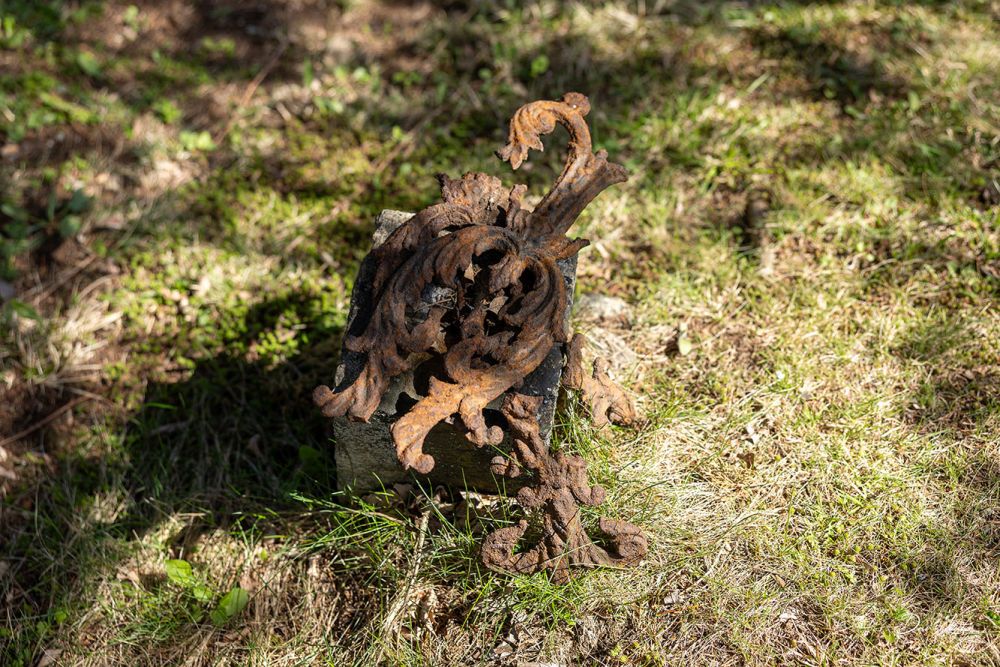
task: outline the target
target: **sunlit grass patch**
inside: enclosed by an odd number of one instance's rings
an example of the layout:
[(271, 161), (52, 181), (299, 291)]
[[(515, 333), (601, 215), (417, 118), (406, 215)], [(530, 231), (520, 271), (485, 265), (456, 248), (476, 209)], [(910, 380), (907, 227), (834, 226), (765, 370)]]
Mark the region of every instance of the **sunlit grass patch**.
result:
[[(9, 3), (0, 14), (0, 295), (0, 424), (29, 434), (0, 448), (2, 508), (0, 663), (106, 664), (229, 663), (240, 664), (991, 664), (1000, 646), (997, 443), (1000, 439), (1000, 257), (996, 11), (987, 3), (848, 3), (543, 2), (504, 4), (263, 3), (267, 10), (235, 3)], [(436, 198), (435, 174), (483, 170), (541, 193), (559, 168), (558, 141), (513, 175), (494, 158), (508, 114), (529, 98), (555, 98), (571, 89), (591, 96), (594, 143), (630, 169), (631, 178), (598, 198), (574, 229), (593, 243), (581, 254), (579, 292), (620, 296), (630, 309), (623, 323), (581, 322), (638, 400), (648, 421), (640, 430), (594, 429), (572, 400), (559, 413), (556, 446), (583, 456), (609, 499), (584, 520), (603, 514), (634, 521), (651, 537), (650, 556), (635, 569), (584, 572), (568, 586), (485, 571), (476, 552), (484, 531), (517, 520), (513, 505), (417, 487), (359, 498), (335, 494), (332, 446), (308, 395), (335, 367), (354, 275), (380, 209), (418, 210)]]

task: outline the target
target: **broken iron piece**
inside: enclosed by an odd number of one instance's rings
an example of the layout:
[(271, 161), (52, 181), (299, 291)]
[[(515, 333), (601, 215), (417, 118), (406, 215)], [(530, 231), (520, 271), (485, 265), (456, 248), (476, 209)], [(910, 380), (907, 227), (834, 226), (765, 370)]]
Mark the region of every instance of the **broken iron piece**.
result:
[[(647, 552), (647, 541), (639, 528), (627, 522), (603, 518), (599, 520), (600, 529), (611, 543), (610, 551), (592, 542), (582, 525), (580, 505), (597, 506), (605, 500), (605, 490), (600, 486), (589, 486), (587, 479), (585, 462), (581, 457), (560, 452), (551, 453), (540, 436), (535, 416), (541, 399), (511, 393), (505, 397), (502, 411), (513, 434), (517, 464), (534, 472), (538, 486), (521, 488), (516, 497), (525, 510), (541, 510), (541, 539), (529, 550), (515, 553), (515, 548), (527, 530), (528, 522), (523, 519), (515, 526), (498, 529), (487, 536), (482, 547), (482, 558), (485, 565), (494, 570), (522, 573), (532, 573), (547, 569), (552, 571), (553, 582), (563, 583), (569, 580), (571, 566), (623, 566), (636, 564)], [(510, 468), (508, 459), (497, 457), (494, 471), (502, 475)]]
[(606, 361), (599, 358), (594, 361), (592, 373), (589, 377), (584, 370), (582, 349), (586, 338), (577, 332), (567, 347), (566, 364), (562, 378), (562, 386), (580, 392), (582, 398), (588, 405), (593, 423), (596, 427), (600, 428), (612, 423), (623, 426), (634, 427), (638, 426), (640, 421), (634, 405), (630, 399), (608, 374)]
[[(544, 361), (556, 344), (569, 341), (564, 321), (568, 295), (557, 261), (575, 256), (589, 242), (564, 235), (589, 202), (609, 186), (627, 179), (625, 168), (608, 161), (606, 151), (593, 152), (585, 116), (591, 108), (585, 95), (570, 92), (559, 101), (538, 101), (520, 107), (511, 121), (508, 144), (497, 153), (516, 170), (532, 148), (542, 150), (541, 136), (562, 125), (570, 135), (567, 160), (554, 185), (533, 211), (523, 206), (524, 184), (506, 190), (497, 178), (479, 173), (456, 179), (441, 177), (442, 202), (425, 208), (403, 224), (371, 253), (376, 269), (364, 301), (373, 305), (366, 317), (354, 321), (345, 341), (346, 349), (366, 356), (360, 372), (337, 387), (317, 386), (313, 398), (325, 416), (367, 421), (377, 408), (393, 377), (420, 367), (428, 378), (422, 396), (392, 424), (392, 438), (402, 467), (427, 475), (436, 461), (422, 449), (426, 436), (437, 423), (450, 422), (478, 447), (499, 445), (507, 427), (514, 439), (512, 458), (496, 457), (490, 467), (495, 474), (513, 477), (530, 470), (537, 485), (520, 489), (516, 498), (525, 510), (542, 512), (542, 538), (529, 552), (514, 554), (514, 546), (527, 530), (527, 522), (491, 533), (483, 545), (482, 559), (489, 568), (517, 572), (551, 571), (560, 582), (568, 579), (570, 565), (632, 564), (644, 556), (647, 544), (639, 529), (624, 521), (599, 520), (611, 546), (610, 552), (592, 543), (580, 523), (579, 504), (598, 505), (604, 500), (604, 489), (587, 485), (585, 462), (580, 457), (550, 452), (540, 435), (537, 416), (541, 399), (515, 393), (522, 381)], [(577, 358), (572, 384), (586, 394), (596, 384), (601, 399), (591, 405), (596, 421), (635, 419), (622, 392), (615, 394), (605, 373), (585, 379)], [(503, 396), (500, 424), (486, 416), (487, 406)], [(569, 350), (579, 356), (580, 339), (574, 339)]]

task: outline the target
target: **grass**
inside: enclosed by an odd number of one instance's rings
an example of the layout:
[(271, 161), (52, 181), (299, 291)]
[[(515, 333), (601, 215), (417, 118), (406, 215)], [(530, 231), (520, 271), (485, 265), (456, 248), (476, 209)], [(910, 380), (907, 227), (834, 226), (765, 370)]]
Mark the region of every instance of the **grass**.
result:
[[(2, 664), (624, 664), (979, 665), (1000, 662), (1000, 187), (1000, 45), (996, 2), (798, 2), (217, 3), (0, 2), (0, 591)], [(558, 443), (587, 457), (593, 479), (610, 489), (604, 512), (644, 526), (652, 552), (637, 569), (586, 572), (567, 586), (484, 571), (475, 554), (484, 527), (512, 519), (507, 501), (402, 488), (362, 499), (334, 495), (332, 449), (307, 396), (335, 368), (352, 282), (378, 210), (421, 208), (436, 199), (435, 173), (482, 170), (515, 180), (491, 154), (503, 141), (505, 120), (519, 104), (574, 90), (591, 96), (594, 142), (631, 169), (629, 182), (602, 195), (576, 226), (594, 244), (581, 255), (579, 291), (618, 295), (631, 305), (627, 324), (577, 320), (611, 359), (650, 421), (641, 431), (593, 431), (573, 404), (559, 414)], [(558, 150), (549, 149), (516, 175), (539, 194), (559, 166)], [(166, 563), (189, 562), (189, 576)]]

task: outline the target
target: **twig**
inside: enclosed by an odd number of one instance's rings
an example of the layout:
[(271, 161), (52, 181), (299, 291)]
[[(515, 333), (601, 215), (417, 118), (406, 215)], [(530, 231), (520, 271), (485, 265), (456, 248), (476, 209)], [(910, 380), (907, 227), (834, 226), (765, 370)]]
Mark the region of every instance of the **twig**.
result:
[[(405, 606), (411, 601), (414, 587), (425, 552), (425, 542), (427, 533), (431, 507), (427, 507), (422, 513), (417, 524), (418, 535), (414, 551), (414, 558), (410, 563), (403, 587), (398, 591), (389, 608), (381, 624), (381, 632), (383, 639), (391, 636), (394, 645), (398, 640), (402, 617)], [(379, 643), (375, 663), (380, 662), (385, 656), (386, 647), (384, 641)]]
[(58, 276), (55, 281), (43, 289), (40, 294), (30, 299), (31, 303), (38, 305), (48, 297), (76, 276), (84, 271), (101, 257), (95, 254), (70, 269), (65, 274)]
[(104, 396), (86, 390), (73, 387), (65, 387), (68, 391), (83, 397), (89, 398), (103, 403), (121, 412), (127, 412), (127, 409), (123, 406), (111, 400)]
[(0, 442), (0, 447), (11, 444), (21, 439), (42, 428), (67, 411), (82, 403), (93, 399), (92, 395), (86, 395), (77, 397), (48, 415), (28, 428), (5, 439)]
[(226, 137), (235, 123), (236, 118), (235, 113), (246, 107), (259, 87), (274, 68), (290, 43), (286, 40), (283, 40), (276, 49), (268, 61), (246, 87), (233, 114), (231, 114), (224, 128), (214, 139), (216, 144), (221, 143)]

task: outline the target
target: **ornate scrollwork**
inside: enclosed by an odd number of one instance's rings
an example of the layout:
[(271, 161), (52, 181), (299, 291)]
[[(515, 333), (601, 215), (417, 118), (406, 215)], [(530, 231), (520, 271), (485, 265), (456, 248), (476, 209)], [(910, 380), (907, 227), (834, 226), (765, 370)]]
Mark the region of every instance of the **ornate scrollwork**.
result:
[(497, 530), (486, 539), (481, 557), (490, 568), (519, 572), (551, 569), (562, 581), (570, 566), (634, 563), (645, 553), (645, 539), (632, 524), (602, 519), (599, 526), (610, 538), (614, 555), (592, 543), (580, 524), (578, 504), (598, 505), (604, 498), (603, 488), (586, 486), (586, 466), (579, 457), (550, 453), (538, 432), (537, 399), (509, 392), (542, 363), (554, 345), (568, 342), (564, 319), (568, 296), (557, 261), (573, 256), (589, 242), (564, 236), (581, 212), (604, 189), (627, 178), (625, 168), (608, 161), (605, 151), (593, 152), (585, 116), (591, 108), (585, 95), (570, 92), (559, 101), (538, 101), (520, 107), (511, 120), (508, 142), (497, 154), (517, 170), (532, 148), (542, 150), (541, 137), (562, 124), (570, 136), (567, 160), (553, 187), (532, 211), (523, 205), (524, 185), (506, 190), (497, 178), (479, 173), (457, 179), (441, 178), (442, 202), (425, 208), (393, 232), (384, 243), (372, 251), (376, 272), (366, 299), (374, 305), (366, 321), (355, 323), (344, 344), (349, 350), (367, 355), (361, 374), (336, 390), (317, 386), (313, 399), (325, 415), (367, 421), (378, 407), (391, 379), (434, 357), (441, 359), (440, 371), (430, 378), (428, 391), (391, 428), (397, 455), (402, 466), (427, 475), (436, 463), (422, 448), (427, 434), (439, 421), (454, 423), (475, 446), (498, 445), (505, 438), (502, 427), (488, 424), (483, 410), (504, 395), (502, 411), (514, 442), (513, 459), (494, 460), (494, 472), (515, 476), (527, 468), (538, 478), (538, 487), (522, 489), (517, 498), (525, 509), (543, 511), (543, 538), (537, 547), (514, 556), (513, 549), (528, 524)]

